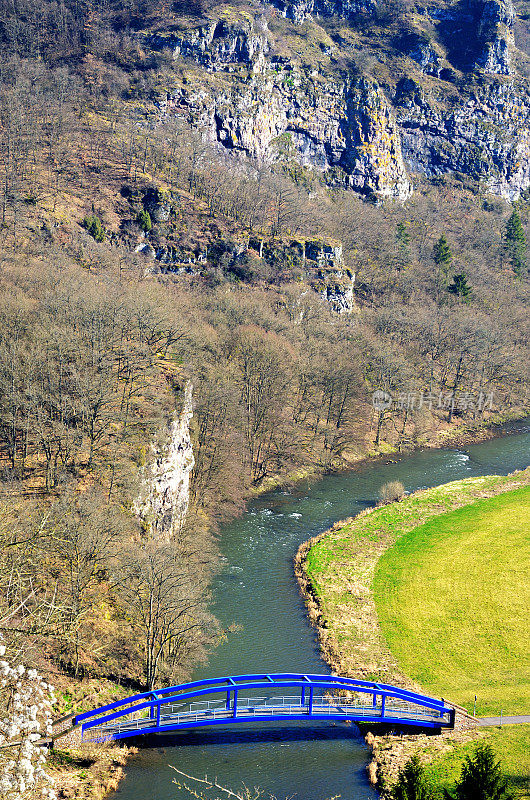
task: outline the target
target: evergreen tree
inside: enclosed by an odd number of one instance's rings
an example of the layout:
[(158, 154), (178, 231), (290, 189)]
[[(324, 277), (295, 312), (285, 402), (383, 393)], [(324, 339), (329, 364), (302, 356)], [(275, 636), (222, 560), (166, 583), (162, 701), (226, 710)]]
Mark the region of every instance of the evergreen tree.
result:
[(410, 239), (410, 235), (406, 227), (405, 223), (402, 221), (398, 223), (396, 230), (396, 237), (399, 245), (405, 247), (409, 245)]
[(522, 277), (527, 267), (527, 263), (526, 259), (527, 253), (527, 247), (526, 238), (519, 213), (515, 207), (506, 224), (505, 235), (506, 250), (510, 264), (518, 277)]
[(447, 276), (449, 269), (453, 259), (452, 253), (450, 247), (444, 234), (442, 234), (434, 246), (433, 251), (433, 258), (435, 263), (446, 276)]
[(90, 235), (98, 242), (104, 242), (106, 235), (106, 231), (100, 219), (95, 215), (91, 215), (84, 218), (83, 223), (84, 226)]
[(413, 755), (412, 757), (399, 772), (397, 781), (391, 791), (391, 796), (392, 800), (433, 800), (434, 794), (427, 781), (425, 775), (425, 771), (417, 755)]
[(453, 282), (448, 287), (448, 291), (462, 298), (467, 302), (471, 299), (472, 290), (467, 281), (466, 274), (464, 272), (453, 275)]
[(462, 766), (461, 774), (452, 793), (444, 789), (444, 800), (513, 800), (513, 794), (508, 788), (508, 782), (501, 770), (500, 762), (496, 761), (494, 752), (490, 744), (479, 743), (473, 755), (467, 756)]
[(147, 234), (152, 228), (152, 222), (150, 214), (147, 210), (141, 209), (137, 216), (137, 221), (141, 229)]

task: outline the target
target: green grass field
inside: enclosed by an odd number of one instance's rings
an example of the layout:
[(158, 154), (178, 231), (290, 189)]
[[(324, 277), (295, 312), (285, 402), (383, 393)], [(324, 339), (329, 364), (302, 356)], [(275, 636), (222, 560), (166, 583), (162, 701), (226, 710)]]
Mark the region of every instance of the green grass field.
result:
[(530, 713), (530, 487), (526, 486), (438, 516), (406, 533), (380, 557), (376, 567), (373, 588), (378, 619), (384, 637), (403, 672), (415, 680), (426, 690), (473, 709), (473, 695), (477, 694), (477, 715), (497, 715), (502, 707), (505, 714)]

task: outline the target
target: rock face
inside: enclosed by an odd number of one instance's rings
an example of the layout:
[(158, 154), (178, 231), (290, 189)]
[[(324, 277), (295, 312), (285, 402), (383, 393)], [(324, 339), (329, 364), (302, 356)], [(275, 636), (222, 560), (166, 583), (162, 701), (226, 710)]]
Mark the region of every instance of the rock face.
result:
[[(183, 82), (158, 99), (160, 116), (177, 113), (201, 130), (206, 138), (239, 155), (265, 164), (297, 165), (321, 176), (329, 185), (349, 188), (366, 195), (404, 200), (412, 193), (411, 173), (417, 172), (432, 177), (456, 173), (470, 177), (500, 196), (512, 201), (530, 187), (530, 97), (527, 84), (514, 73), (514, 11), (511, 0), (463, 0), (457, 3), (422, 7), (423, 23), (412, 19), (402, 44), (400, 64), (394, 83), (386, 78), (380, 82), (355, 70), (336, 67), (338, 57), (351, 64), (353, 51), (340, 32), (334, 43), (318, 22), (322, 16), (350, 17), (377, 9), (373, 0), (271, 0), (270, 5), (281, 11), (296, 31), (305, 20), (304, 40), (322, 36), (318, 57), (308, 64), (285, 46), (278, 47), (271, 9), (247, 12), (240, 6), (219, 12), (220, 17), (192, 29), (148, 34), (149, 45), (156, 50), (169, 49), (184, 70), (189, 63), (195, 64)], [(152, 207), (154, 215), (169, 213), (162, 202)], [(417, 78), (425, 75), (427, 84)]]
[(430, 177), (453, 172), (463, 173), (477, 180), (482, 180), (492, 192), (508, 200), (516, 200), (530, 185), (530, 93), (508, 84), (494, 83), (485, 88), (468, 95), (467, 100), (448, 113), (443, 113), (427, 98), (419, 85), (410, 79), (405, 79), (398, 84), (395, 100), (398, 125), (400, 129), (404, 158), (413, 171), (422, 172)]
[(511, 64), (511, 52), (514, 46), (513, 28), (515, 17), (515, 13), (511, 0), (485, 0), (478, 8), (477, 36), (479, 44), (479, 52), (475, 61), (476, 65), (483, 68), (485, 72), (493, 74), (508, 74), (512, 73)]
[(355, 309), (354, 292), (354, 284), (355, 280), (354, 276), (346, 279), (341, 271), (333, 282), (329, 282), (329, 275), (327, 284), (321, 293), (321, 297), (329, 303), (333, 311), (340, 314), (347, 313), (351, 313)]
[(194, 466), (194, 459), (189, 427), (193, 414), (192, 399), (192, 383), (187, 382), (182, 410), (171, 422), (152, 448), (152, 462), (143, 470), (141, 491), (136, 503), (135, 511), (149, 531), (150, 535), (158, 539), (170, 539), (179, 533), (185, 521), (189, 503), (189, 486), (191, 472)]
[(297, 23), (302, 23), (310, 14), (320, 14), (326, 16), (337, 16), (345, 18), (349, 18), (362, 13), (372, 13), (376, 6), (376, 0), (274, 0), (274, 4), (283, 12), (285, 16)]
[(348, 185), (362, 192), (369, 190), (382, 197), (397, 197), (404, 200), (411, 193), (411, 187), (402, 158), (400, 139), (393, 115), (379, 87), (363, 77), (346, 92), (346, 111), (347, 124), (345, 132), (346, 147), (341, 156), (341, 165), (349, 178)]
[(203, 91), (181, 89), (171, 97), (166, 108), (188, 113), (191, 120), (209, 132), (210, 138), (228, 149), (239, 152), (265, 163), (273, 163), (280, 155), (292, 158), (302, 165), (323, 173), (329, 183), (355, 189), (361, 193), (405, 199), (410, 195), (411, 187), (401, 153), (400, 139), (390, 106), (376, 82), (365, 78), (336, 82), (319, 80), (296, 70), (289, 65), (275, 63), (275, 69), (261, 72), (236, 94), (230, 91), (212, 96)]
[(305, 253), (306, 265), (314, 264), (314, 275), (310, 281), (312, 288), (320, 294), (321, 298), (327, 302), (335, 313), (351, 313), (355, 308), (354, 293), (355, 274), (343, 264), (342, 245), (319, 241), (307, 241), (305, 245)]
[(408, 49), (408, 54), (418, 65), (423, 73), (431, 76), (439, 77), (441, 72), (441, 57), (431, 42), (423, 40), (418, 36)]
[(143, 199), (143, 205), (146, 211), (148, 211), (152, 220), (159, 223), (168, 221), (171, 213), (171, 206), (168, 198), (165, 193), (157, 189), (150, 189), (145, 192)]
[(227, 64), (257, 62), (261, 56), (269, 51), (268, 41), (264, 34), (266, 23), (243, 17), (236, 20), (220, 19), (187, 32), (156, 33), (148, 38), (150, 46), (157, 50), (170, 49), (175, 60), (180, 56), (193, 59), (197, 63), (215, 71), (224, 68)]

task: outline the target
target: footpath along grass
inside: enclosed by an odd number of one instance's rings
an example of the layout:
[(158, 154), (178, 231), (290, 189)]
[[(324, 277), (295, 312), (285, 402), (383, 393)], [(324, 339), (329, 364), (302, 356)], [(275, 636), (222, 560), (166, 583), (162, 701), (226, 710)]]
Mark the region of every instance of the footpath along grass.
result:
[(381, 556), (376, 566), (373, 586), (377, 615), (384, 638), (402, 671), (420, 684), (425, 691), (448, 698), (471, 709), (477, 694), (477, 715), (518, 714), (530, 713), (530, 487), (525, 486), (435, 517), (405, 534)]

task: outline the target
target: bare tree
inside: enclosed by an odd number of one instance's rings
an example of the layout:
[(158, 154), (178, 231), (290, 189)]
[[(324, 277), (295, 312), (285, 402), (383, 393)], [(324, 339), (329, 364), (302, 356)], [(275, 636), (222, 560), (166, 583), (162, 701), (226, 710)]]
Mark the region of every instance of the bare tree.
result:
[(209, 620), (205, 610), (207, 594), (200, 570), (195, 568), (186, 549), (175, 545), (158, 545), (154, 542), (149, 542), (132, 558), (124, 558), (120, 574), (116, 576), (131, 625), (138, 632), (144, 654), (144, 667), (145, 685), (149, 689), (154, 687), (160, 674), (172, 675), (182, 669), (202, 652), (209, 626)]

